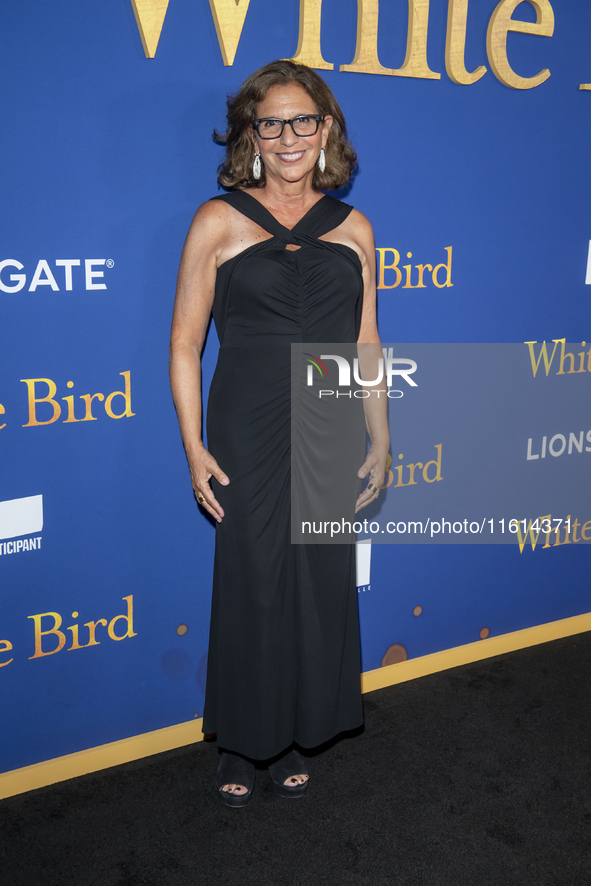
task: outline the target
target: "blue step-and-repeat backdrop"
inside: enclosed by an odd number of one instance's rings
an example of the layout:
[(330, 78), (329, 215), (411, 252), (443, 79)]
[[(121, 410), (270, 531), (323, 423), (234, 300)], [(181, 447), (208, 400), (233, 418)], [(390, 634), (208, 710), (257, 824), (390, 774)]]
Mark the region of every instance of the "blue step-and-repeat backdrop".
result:
[[(282, 0), (104, 0), (100, 4), (32, 1), (3, 5), (0, 14), (1, 149), (0, 176), (0, 692), (2, 700), (1, 772), (194, 719), (203, 709), (214, 530), (194, 501), (167, 378), (169, 328), (180, 249), (195, 209), (218, 191), (215, 172), (223, 154), (210, 135), (225, 124), (225, 99), (253, 70), (276, 58), (296, 58), (320, 70), (343, 107), (360, 161), (352, 186), (340, 195), (367, 215), (375, 229), (380, 332), (384, 342), (518, 343), (531, 378), (546, 379), (555, 399), (572, 404), (564, 419), (523, 421), (519, 404), (504, 413), (499, 435), (519, 447), (518, 470), (554, 485), (566, 461), (580, 488), (590, 485), (591, 242), (591, 5), (581, 0)], [(590, 607), (591, 499), (586, 510), (552, 516), (571, 521), (534, 542), (524, 523), (524, 544), (359, 544), (359, 594), (364, 670), (377, 669), (393, 644), (410, 658), (587, 612)], [(389, 503), (409, 502), (414, 487), (436, 495), (463, 470), (487, 477), (503, 470), (502, 448), (476, 443), (459, 459), (433, 434), (403, 436), (394, 425)], [(217, 339), (211, 327), (204, 357), (205, 394), (216, 362)], [(478, 398), (462, 410), (466, 423), (489, 419)]]

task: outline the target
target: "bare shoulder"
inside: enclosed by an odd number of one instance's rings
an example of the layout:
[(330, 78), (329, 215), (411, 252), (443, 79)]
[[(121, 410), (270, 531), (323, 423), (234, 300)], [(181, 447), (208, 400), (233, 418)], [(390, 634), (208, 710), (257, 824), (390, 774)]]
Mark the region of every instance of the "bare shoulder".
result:
[(350, 227), (351, 234), (357, 239), (359, 243), (370, 250), (374, 249), (374, 240), (373, 229), (371, 224), (365, 215), (358, 210), (353, 209), (349, 215), (347, 221)]
[(187, 239), (216, 239), (224, 236), (227, 232), (230, 221), (230, 217), (231, 209), (224, 201), (212, 199), (205, 202), (198, 208), (192, 220), (189, 230)]
[(365, 215), (354, 208), (339, 227), (322, 239), (343, 243), (357, 252), (364, 270), (370, 269), (375, 261), (375, 249), (373, 231), (372, 227)]
[(204, 261), (212, 261), (217, 264), (220, 256), (226, 247), (232, 236), (232, 210), (224, 201), (212, 199), (205, 202), (197, 210), (193, 218), (184, 244), (182, 260), (193, 264), (200, 264)]

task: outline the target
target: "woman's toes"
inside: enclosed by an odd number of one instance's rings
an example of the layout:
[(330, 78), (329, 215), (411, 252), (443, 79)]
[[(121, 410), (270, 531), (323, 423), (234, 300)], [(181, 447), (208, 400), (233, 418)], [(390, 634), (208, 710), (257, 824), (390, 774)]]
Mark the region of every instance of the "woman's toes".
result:
[(300, 785), (304, 783), (308, 780), (308, 775), (299, 774), (290, 777), (284, 781), (284, 785), (291, 786)]
[(240, 796), (248, 792), (245, 786), (234, 784), (228, 784), (222, 786), (221, 790), (225, 792)]

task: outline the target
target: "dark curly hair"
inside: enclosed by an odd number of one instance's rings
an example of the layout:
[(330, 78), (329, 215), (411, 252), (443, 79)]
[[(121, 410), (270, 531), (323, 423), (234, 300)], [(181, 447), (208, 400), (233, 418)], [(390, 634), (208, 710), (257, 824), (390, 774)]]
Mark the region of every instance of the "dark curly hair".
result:
[(347, 137), (344, 116), (331, 90), (322, 78), (310, 67), (285, 60), (278, 60), (266, 65), (248, 77), (236, 95), (227, 96), (227, 130), (224, 135), (214, 130), (213, 139), (226, 147), (225, 159), (218, 169), (218, 182), (227, 189), (264, 187), (266, 181), (264, 167), (259, 181), (253, 178), (252, 169), (255, 152), (248, 130), (256, 116), (256, 108), (265, 98), (269, 89), (274, 86), (294, 83), (302, 87), (314, 102), (319, 114), (333, 116), (333, 121), (326, 147), (326, 171), (321, 173), (317, 165), (314, 170), (313, 183), (314, 190), (332, 190), (343, 187), (348, 181), (357, 162), (357, 156)]

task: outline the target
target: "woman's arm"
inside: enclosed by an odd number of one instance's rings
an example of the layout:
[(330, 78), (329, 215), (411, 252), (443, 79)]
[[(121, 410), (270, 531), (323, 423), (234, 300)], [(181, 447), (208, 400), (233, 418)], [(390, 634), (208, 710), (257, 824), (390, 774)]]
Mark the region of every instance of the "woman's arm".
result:
[[(354, 210), (351, 214), (352, 232), (355, 238), (362, 263), (364, 287), (363, 306), (358, 343), (359, 364), (362, 378), (373, 379), (377, 377), (378, 359), (383, 357), (377, 326), (376, 305), (375, 248), (372, 226), (361, 213)], [(366, 460), (357, 473), (361, 479), (368, 478), (368, 484), (357, 500), (356, 512), (374, 500), (376, 494), (369, 489), (370, 485), (380, 489), (384, 482), (386, 462), (390, 444), (387, 414), (387, 387), (384, 375), (384, 383), (376, 387), (368, 388), (371, 395), (363, 400), (366, 422), (371, 444)]]
[(201, 355), (213, 302), (218, 260), (227, 239), (226, 206), (218, 201), (203, 204), (195, 215), (184, 245), (181, 257), (171, 331), (170, 352), (170, 382), (183, 442), (189, 465), (193, 488), (198, 500), (202, 496), (206, 499), (201, 504), (219, 523), (225, 514), (214, 495), (209, 482), (212, 476), (223, 485), (228, 485), (229, 479), (205, 447), (202, 440)]

